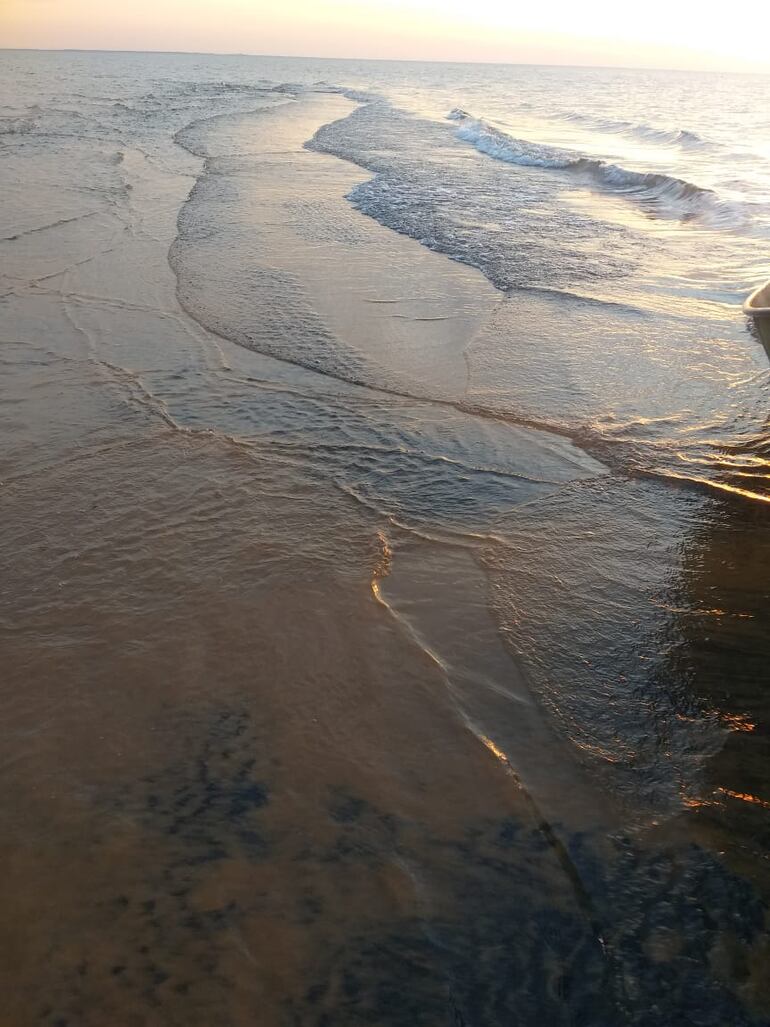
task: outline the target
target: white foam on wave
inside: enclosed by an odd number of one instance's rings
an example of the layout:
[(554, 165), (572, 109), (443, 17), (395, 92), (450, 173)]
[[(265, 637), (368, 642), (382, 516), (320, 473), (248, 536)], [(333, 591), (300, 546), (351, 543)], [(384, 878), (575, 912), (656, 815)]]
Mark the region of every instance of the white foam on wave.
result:
[(479, 151), (500, 161), (521, 166), (567, 171), (601, 188), (628, 196), (654, 208), (658, 215), (684, 220), (698, 219), (709, 227), (727, 229), (744, 227), (746, 216), (740, 205), (722, 201), (714, 191), (665, 173), (636, 171), (573, 151), (516, 138), (456, 107), (447, 117), (460, 123), (455, 134), (460, 139), (471, 144)]

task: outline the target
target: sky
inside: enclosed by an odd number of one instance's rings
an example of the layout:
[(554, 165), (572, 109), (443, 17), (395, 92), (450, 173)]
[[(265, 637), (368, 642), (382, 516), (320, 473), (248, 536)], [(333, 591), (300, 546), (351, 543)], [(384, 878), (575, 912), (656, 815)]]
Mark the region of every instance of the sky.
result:
[(507, 0), (206, 0), (0, 0), (0, 47), (154, 50), (336, 57), (604, 65), (770, 72), (770, 44), (767, 40), (767, 15), (764, 0), (734, 0), (730, 4), (683, 0)]

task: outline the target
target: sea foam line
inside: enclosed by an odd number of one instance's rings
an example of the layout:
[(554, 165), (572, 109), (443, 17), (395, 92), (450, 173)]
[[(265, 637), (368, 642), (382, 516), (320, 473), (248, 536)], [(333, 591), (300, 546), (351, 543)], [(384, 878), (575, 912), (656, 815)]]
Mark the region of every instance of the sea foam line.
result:
[(739, 206), (722, 201), (714, 191), (664, 173), (636, 171), (573, 151), (516, 138), (456, 107), (447, 117), (460, 123), (455, 135), (481, 152), (498, 160), (520, 166), (569, 171), (578, 177), (609, 191), (629, 196), (641, 202), (654, 206), (658, 214), (684, 220), (698, 219), (715, 228), (740, 228), (745, 220)]

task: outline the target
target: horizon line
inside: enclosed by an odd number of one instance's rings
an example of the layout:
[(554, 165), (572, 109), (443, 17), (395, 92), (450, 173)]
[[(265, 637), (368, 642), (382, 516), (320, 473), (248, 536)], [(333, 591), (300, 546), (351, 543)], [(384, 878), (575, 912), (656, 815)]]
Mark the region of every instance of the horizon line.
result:
[(480, 66), (562, 68), (605, 70), (650, 71), (670, 72), (686, 74), (712, 74), (770, 76), (770, 71), (752, 70), (741, 71), (731, 69), (666, 67), (651, 65), (633, 65), (575, 64), (563, 62), (548, 62), (440, 59), (434, 58), (352, 57), (255, 53), (232, 51), (213, 51), (80, 47), (20, 47), (0, 46), (0, 52), (55, 53), (148, 54), (176, 56), (223, 57), (290, 60), (347, 61), (357, 61), (374, 63), (451, 64)]

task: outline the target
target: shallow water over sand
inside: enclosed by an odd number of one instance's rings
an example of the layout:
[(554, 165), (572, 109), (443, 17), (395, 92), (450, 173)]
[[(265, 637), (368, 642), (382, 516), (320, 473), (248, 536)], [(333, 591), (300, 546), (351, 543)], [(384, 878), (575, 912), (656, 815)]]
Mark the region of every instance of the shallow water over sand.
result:
[[(311, 1025), (767, 1024), (768, 657), (767, 357), (734, 308), (740, 281), (761, 248), (732, 228), (640, 222), (611, 196), (596, 221), (597, 192), (567, 199), (539, 168), (516, 168), (471, 148), (431, 113), (444, 87), (392, 69), (391, 98), (420, 117), (357, 93), (310, 86), (320, 79), (383, 93), (383, 66), (120, 55), (3, 55), (4, 77), (21, 83), (2, 115), (13, 129), (0, 137), (0, 179), (7, 185), (0, 272), (3, 681), (1, 940), (4, 1023), (16, 1025)], [(483, 232), (475, 209), (446, 213), (470, 173), (490, 204), (487, 249), (466, 260)], [(566, 245), (583, 254), (558, 288), (573, 291), (569, 315), (538, 278)], [(552, 197), (570, 235), (550, 223), (535, 248), (530, 224)], [(721, 252), (742, 268), (720, 297), (712, 287)], [(504, 195), (532, 205), (497, 240)], [(606, 262), (587, 260), (591, 234), (614, 241)], [(630, 304), (617, 270), (634, 259), (636, 296)], [(444, 168), (445, 207), (429, 176), (432, 160)], [(682, 270), (708, 238), (708, 262)], [(695, 290), (713, 290), (695, 321)], [(513, 267), (531, 281), (501, 282)]]

